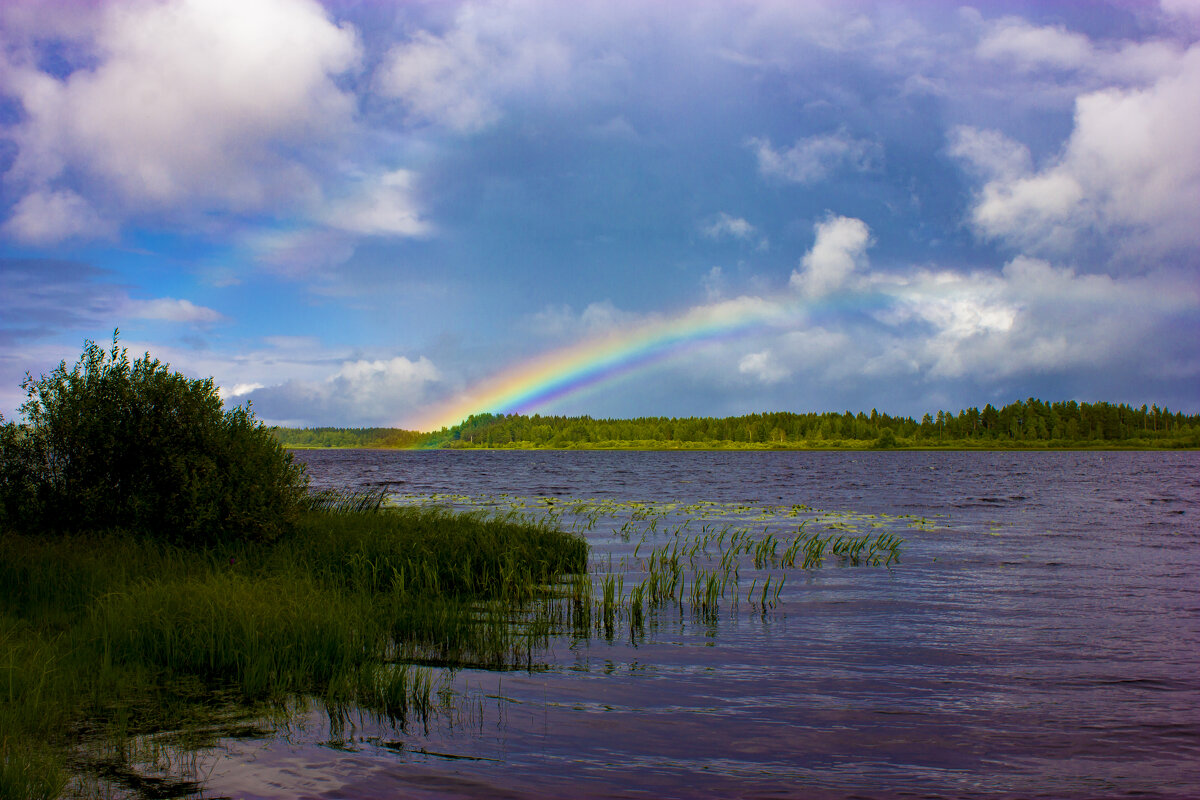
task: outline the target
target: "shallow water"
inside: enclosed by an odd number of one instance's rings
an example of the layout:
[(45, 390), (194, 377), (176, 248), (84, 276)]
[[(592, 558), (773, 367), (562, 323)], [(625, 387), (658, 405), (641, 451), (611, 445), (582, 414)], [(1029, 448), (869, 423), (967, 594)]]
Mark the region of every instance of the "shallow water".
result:
[[(774, 607), (739, 597), (768, 571), (743, 570), (737, 602), (727, 598), (716, 618), (669, 605), (650, 618), (640, 636), (622, 620), (613, 636), (555, 637), (531, 670), (443, 674), (446, 704), (433, 718), (401, 727), (359, 713), (336, 719), (316, 707), (270, 738), (229, 738), (195, 758), (205, 797), (998, 797), (1200, 797), (1200, 526), (1200, 453), (711, 452), (301, 451), (317, 486), (364, 488), (383, 485), (406, 503), (436, 495), (450, 504), (522, 505), (530, 498), (624, 501), (735, 504), (663, 511), (657, 530), (638, 529), (628, 542), (613, 531), (632, 518), (629, 505), (615, 504), (587, 530), (599, 573), (610, 555), (638, 577), (634, 548), (662, 544), (670, 526), (706, 507), (713, 523), (784, 535), (804, 519), (893, 532), (906, 538), (899, 565), (790, 570)], [(788, 515), (795, 503), (833, 514)]]

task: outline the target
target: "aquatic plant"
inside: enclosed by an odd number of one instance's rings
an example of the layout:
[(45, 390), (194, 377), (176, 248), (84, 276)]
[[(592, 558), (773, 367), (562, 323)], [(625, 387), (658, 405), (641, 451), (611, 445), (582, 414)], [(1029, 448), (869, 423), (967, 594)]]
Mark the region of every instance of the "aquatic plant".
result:
[[(337, 511), (305, 512), (291, 535), (273, 543), (233, 542), (199, 551), (121, 532), (47, 538), (0, 531), (0, 698), (0, 798), (36, 796), (37, 774), (57, 775), (50, 767), (61, 762), (122, 764), (145, 750), (160, 732), (211, 717), (218, 706), (269, 707), (298, 695), (319, 697), (329, 708), (367, 708), (403, 724), (427, 719), (433, 704), (429, 665), (530, 666), (552, 628), (552, 587), (566, 574), (586, 574), (587, 546), (579, 537), (530, 522), (522, 523), (428, 509), (345, 510), (361, 506), (354, 500)], [(74, 752), (78, 741), (86, 742), (86, 753)]]

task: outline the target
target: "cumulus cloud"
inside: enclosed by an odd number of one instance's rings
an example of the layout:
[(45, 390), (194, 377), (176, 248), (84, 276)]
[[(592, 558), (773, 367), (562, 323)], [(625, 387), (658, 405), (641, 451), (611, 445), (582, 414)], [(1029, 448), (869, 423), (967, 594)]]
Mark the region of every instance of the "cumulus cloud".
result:
[(401, 100), (415, 120), (438, 124), (462, 132), (477, 131), (501, 118), (501, 100), (518, 93), (548, 91), (559, 87), (570, 67), (570, 52), (564, 44), (551, 36), (537, 36), (531, 29), (518, 26), (500, 9), (468, 4), (461, 8), (451, 28), (440, 36), (421, 29), (407, 41), (392, 48), (375, 78), (381, 94)]
[(931, 378), (960, 378), (966, 376), (981, 380), (1118, 365), (1143, 368), (1170, 357), (1160, 353), (1148, 358), (1157, 333), (1200, 311), (1200, 292), (1184, 275), (1165, 273), (1129, 278), (1087, 274), (1022, 255), (1008, 262), (1000, 273), (918, 269), (907, 275), (875, 275), (869, 280), (873, 289), (891, 300), (876, 316), (904, 349), (915, 369)]
[[(850, 385), (884, 387), (874, 382), (904, 378), (907, 386), (948, 385), (958, 381), (993, 388), (1011, 381), (1030, 382), (1037, 377), (1116, 370), (1150, 380), (1167, 375), (1200, 377), (1200, 364), (1189, 350), (1163, 346), (1180, 327), (1200, 325), (1200, 289), (1188, 273), (1167, 271), (1134, 277), (1088, 274), (1041, 259), (1019, 255), (997, 272), (925, 267), (889, 272), (869, 272), (846, 253), (861, 253), (869, 233), (843, 218), (829, 219), (810, 255), (854, 266), (855, 280), (845, 285), (849, 294), (871, 299), (869, 314), (823, 316), (820, 326), (813, 323), (805, 304), (779, 296), (749, 297), (694, 307), (685, 317), (712, 321), (732, 320), (744, 333), (734, 340), (713, 342), (691, 365), (696, 374), (708, 375), (715, 386), (729, 383), (720, 376), (736, 374), (763, 386), (828, 393)], [(760, 324), (742, 327), (746, 319), (757, 319)]]
[(413, 194), (414, 174), (407, 170), (395, 170), (364, 181), (356, 194), (332, 206), (328, 211), (326, 221), (335, 228), (354, 233), (377, 236), (419, 236), (428, 233), (432, 227), (421, 216)]
[(529, 316), (524, 327), (537, 335), (554, 338), (588, 336), (606, 333), (637, 322), (637, 315), (619, 309), (608, 300), (588, 304), (582, 311), (578, 312), (569, 304), (551, 305)]
[(1076, 68), (1086, 64), (1094, 57), (1090, 40), (1084, 35), (1069, 31), (1061, 26), (1036, 26), (1018, 17), (1010, 17), (995, 22), (977, 46), (976, 53), (984, 59), (1004, 59), (1028, 68), (1044, 65), (1063, 68)]
[[(195, 377), (212, 376), (225, 403), (252, 403), (257, 417), (268, 423), (295, 426), (343, 425), (392, 426), (440, 392), (442, 373), (428, 357), (407, 357), (386, 353), (364, 355), (326, 346), (312, 337), (277, 336), (258, 344), (244, 340), (228, 351), (173, 345), (122, 337), (121, 345), (132, 354), (147, 352), (184, 374)], [(47, 371), (64, 358), (70, 363), (79, 353), (78, 340), (68, 346), (36, 345), (22, 348), (22, 358), (10, 358), (8, 352), (0, 348), (0, 408), (7, 417), (21, 400), (4, 389), (17, 386), (25, 370)]]
[(844, 167), (856, 171), (866, 171), (876, 167), (881, 157), (881, 149), (877, 143), (870, 140), (854, 138), (844, 131), (833, 134), (818, 135), (797, 140), (791, 147), (785, 150), (777, 150), (767, 138), (751, 138), (747, 144), (755, 153), (760, 173), (765, 176), (803, 184), (818, 183)]
[(1122, 41), (1098, 45), (1081, 33), (1070, 31), (1062, 26), (1038, 26), (1018, 17), (1005, 17), (989, 24), (974, 53), (978, 58), (1003, 64), (1027, 73), (1041, 71), (1078, 72), (1082, 78), (1094, 78), (1125, 82), (1151, 81), (1176, 68), (1182, 55), (1180, 48), (1172, 42), (1156, 40), (1137, 42)]
[(415, 360), (400, 356), (374, 360), (360, 359), (346, 361), (324, 379), (293, 379), (280, 384), (253, 388), (236, 396), (251, 401), (259, 417), (277, 424), (308, 426), (337, 423), (370, 426), (390, 426), (427, 400), (431, 391), (441, 380), (439, 369), (423, 355)]
[[(358, 64), (359, 46), (353, 28), (334, 24), (320, 5), (310, 0), (171, 0), (107, 5), (96, 14), (90, 38), (79, 46), (93, 54), (92, 63), (60, 77), (41, 70), (35, 58), (16, 59), (5, 68), (6, 89), (21, 103), (24, 118), (11, 131), (19, 151), (9, 179), (31, 187), (22, 205), (56, 198), (59, 206), (79, 203), (53, 186), (67, 175), (80, 176), (134, 212), (195, 205), (247, 212), (316, 195), (315, 179), (294, 153), (352, 124), (355, 102), (334, 80)], [(21, 204), (9, 224), (28, 233), (32, 232)], [(54, 231), (47, 223), (41, 235), (49, 239)], [(81, 233), (60, 226), (63, 234)]]
[(763, 383), (769, 384), (776, 383), (789, 376), (789, 372), (776, 361), (770, 350), (747, 354), (738, 361), (738, 370), (741, 374), (750, 376)]
[(112, 236), (115, 227), (104, 220), (85, 199), (73, 191), (62, 189), (57, 191), (47, 190), (35, 190), (19, 200), (12, 210), (10, 217), (0, 230), (21, 242), (33, 245), (43, 245), (74, 238), (99, 238)]
[(871, 241), (869, 228), (862, 220), (840, 216), (831, 216), (815, 225), (816, 239), (812, 249), (802, 258), (801, 269), (793, 272), (790, 279), (790, 286), (809, 297), (820, 297), (843, 287), (854, 272), (865, 265), (865, 252)]
[(1200, 94), (1194, 90), (1200, 79), (1200, 48), (1189, 49), (1178, 72), (1167, 74), (1145, 89), (1107, 89), (1080, 95), (1075, 104), (1074, 128), (1060, 156), (1039, 170), (1032, 170), (1013, 145), (1004, 143), (999, 134), (959, 130), (954, 136), (951, 150), (974, 166), (991, 168), (993, 175), (981, 188), (970, 217), (974, 226), (984, 237), (1004, 239), (1037, 252), (1052, 252), (1070, 246), (1085, 230), (1132, 238), (1139, 247), (1158, 251), (1195, 246), (1195, 231), (1200, 229), (1200, 147)]
[(997, 131), (981, 130), (968, 126), (957, 126), (950, 131), (950, 153), (963, 161), (972, 172), (986, 181), (1003, 180), (1011, 181), (1026, 176), (1033, 171), (1032, 157), (1028, 148)]

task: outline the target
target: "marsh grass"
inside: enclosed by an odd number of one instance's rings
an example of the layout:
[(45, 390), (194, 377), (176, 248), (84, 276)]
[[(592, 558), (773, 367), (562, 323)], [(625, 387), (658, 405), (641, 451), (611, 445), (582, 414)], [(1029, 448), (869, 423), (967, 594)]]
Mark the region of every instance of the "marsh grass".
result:
[(608, 499), (534, 498), (505, 495), (478, 496), (443, 494), (399, 496), (399, 503), (435, 503), (460, 508), (483, 508), (513, 520), (537, 520), (583, 535), (600, 551), (588, 564), (588, 573), (575, 574), (554, 589), (559, 603), (549, 618), (556, 626), (555, 633), (569, 632), (576, 641), (599, 636), (612, 642), (620, 628), (636, 643), (669, 607), (708, 627), (715, 625), (722, 614), (744, 605), (765, 615), (782, 605), (789, 574), (831, 567), (890, 567), (899, 562), (903, 541), (895, 529), (906, 527), (930, 532), (940, 527), (935, 521), (906, 515), (864, 514), (848, 511), (823, 512), (803, 504), (772, 506), (706, 501), (657, 503)]
[(551, 629), (544, 597), (563, 575), (585, 572), (588, 548), (582, 539), (543, 524), (455, 514), (435, 509), (383, 509), (373, 498), (327, 497), (301, 518), (293, 535), (272, 543), (228, 544), (197, 551), (120, 533), (51, 537), (0, 533), (0, 799), (59, 796), (73, 771), (117, 774), (163, 732), (206, 728), (217, 715), (263, 713), (295, 696), (314, 696), (329, 708), (363, 707), (401, 726), (432, 712), (434, 687), (428, 665), (505, 667), (529, 664)]
[[(714, 502), (658, 503), (446, 495), (399, 502), (379, 491), (364, 495), (316, 494), (291, 535), (270, 543), (224, 542), (200, 551), (116, 532), (50, 538), (0, 533), (0, 799), (54, 797), (83, 773), (131, 787), (157, 769), (167, 779), (196, 749), (215, 739), (215, 719), (286, 719), (299, 702), (313, 702), (328, 713), (333, 727), (364, 713), (402, 728), (445, 712), (449, 694), (441, 679), (460, 667), (532, 669), (555, 636), (641, 639), (663, 619), (690, 618), (709, 627), (742, 605), (766, 614), (784, 602), (790, 574), (830, 567), (891, 567), (901, 554), (895, 527), (934, 528), (930, 520), (818, 511), (802, 505), (767, 507)], [(593, 554), (584, 536), (601, 547)]]

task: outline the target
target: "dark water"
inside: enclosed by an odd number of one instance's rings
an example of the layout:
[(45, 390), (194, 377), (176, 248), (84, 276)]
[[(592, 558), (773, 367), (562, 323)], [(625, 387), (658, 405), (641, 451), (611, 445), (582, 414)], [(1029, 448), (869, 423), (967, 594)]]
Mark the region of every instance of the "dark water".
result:
[[(403, 496), (443, 493), (673, 502), (709, 501), (778, 507), (800, 504), (831, 511), (925, 517), (932, 525), (881, 517), (906, 540), (901, 563), (890, 568), (827, 567), (790, 574), (775, 608), (723, 607), (718, 620), (663, 614), (643, 636), (554, 640), (536, 672), (461, 671), (445, 678), (460, 700), (454, 711), (425, 725), (398, 729), (363, 716), (340, 727), (315, 710), (293, 729), (268, 739), (229, 740), (199, 759), (208, 797), (972, 797), (1199, 797), (1200, 774), (1200, 453), (453, 452), (309, 451), (299, 453), (318, 484), (339, 487), (386, 485)], [(627, 551), (602, 522), (588, 533), (598, 553)], [(793, 520), (759, 519), (759, 529), (795, 524)]]

